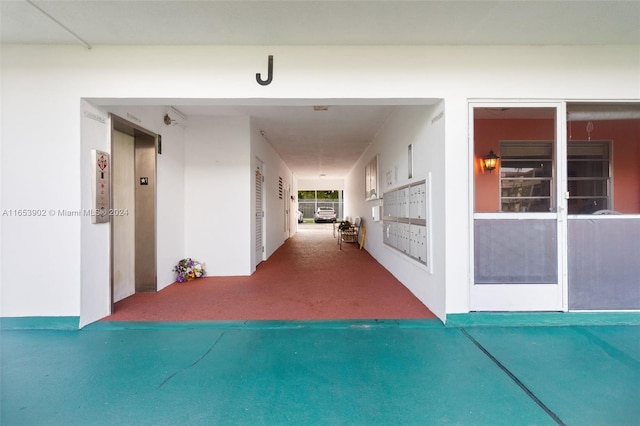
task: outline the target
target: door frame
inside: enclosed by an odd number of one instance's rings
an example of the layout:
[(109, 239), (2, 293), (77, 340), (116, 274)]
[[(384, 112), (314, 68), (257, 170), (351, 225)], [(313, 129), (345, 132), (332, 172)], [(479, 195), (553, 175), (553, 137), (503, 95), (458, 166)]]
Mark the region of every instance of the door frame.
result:
[[(254, 178), (253, 182), (254, 186), (254, 200), (255, 210), (253, 228), (254, 228), (255, 236), (253, 247), (255, 258), (254, 270), (262, 261), (266, 260), (265, 239), (266, 241), (265, 200), (265, 196), (264, 192), (265, 184), (264, 163), (260, 158), (256, 156), (255, 159), (254, 174)], [(260, 191), (257, 190), (256, 179), (255, 173), (260, 173), (260, 183), (261, 187)], [(258, 243), (260, 240), (260, 247), (258, 247)], [(257, 226), (259, 222), (261, 226)]]
[(284, 187), (283, 201), (284, 201), (283, 205), (284, 211), (284, 238), (285, 240), (291, 237), (291, 215), (292, 205), (293, 199), (292, 201), (290, 185), (288, 182), (284, 181), (283, 185)]
[[(153, 252), (153, 277), (151, 281), (151, 286), (145, 287), (144, 291), (148, 291), (153, 292), (157, 291), (157, 167), (158, 135), (123, 118), (115, 114), (109, 113), (111, 125), (110, 134), (110, 150), (112, 153), (113, 147), (114, 132), (118, 131), (134, 137), (134, 156), (137, 146), (137, 139), (142, 138), (149, 140), (153, 140), (154, 155), (153, 160), (153, 173), (150, 177), (153, 181), (153, 231), (151, 247), (145, 249)], [(113, 221), (114, 215), (110, 215), (109, 227), (110, 255), (110, 276), (109, 280), (110, 284), (110, 313), (114, 312), (114, 256), (113, 252), (114, 242), (114, 226)], [(138, 210), (136, 208), (134, 221), (138, 227), (138, 221), (149, 222), (148, 217), (141, 219), (138, 215)], [(136, 279), (136, 283), (134, 283), (135, 293), (139, 292), (138, 271), (136, 270), (135, 275)], [(113, 199), (114, 186), (112, 182), (110, 186), (112, 192), (109, 198)], [(138, 231), (135, 231), (135, 238), (137, 244)], [(138, 250), (134, 248), (134, 255), (138, 256)], [(134, 178), (137, 179), (137, 175), (134, 170)], [(113, 181), (113, 173), (111, 178)]]
[[(468, 298), (470, 311), (568, 311), (567, 245), (567, 201), (565, 195), (567, 190), (566, 169), (567, 120), (566, 115), (566, 101), (535, 101), (469, 100), (468, 105), (468, 144), (469, 198), (469, 257)], [(554, 216), (556, 220), (557, 268), (557, 284), (475, 284), (475, 218), (492, 219), (507, 219), (503, 213), (475, 213), (475, 181), (474, 168), (475, 164), (474, 147), (474, 112), (475, 108), (554, 108), (556, 113), (554, 154), (553, 189), (555, 197), (555, 216), (548, 213), (509, 213), (508, 219), (547, 219)]]

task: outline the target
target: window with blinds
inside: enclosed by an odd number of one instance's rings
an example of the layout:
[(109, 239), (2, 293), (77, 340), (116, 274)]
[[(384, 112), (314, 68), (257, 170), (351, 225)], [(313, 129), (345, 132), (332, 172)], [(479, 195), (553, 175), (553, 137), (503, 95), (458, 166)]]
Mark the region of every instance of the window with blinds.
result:
[(568, 210), (569, 214), (589, 214), (599, 210), (611, 209), (611, 174), (610, 170), (611, 148), (610, 142), (602, 141), (590, 141), (586, 142), (570, 142), (567, 147), (568, 163), (567, 173), (568, 177), (568, 189), (569, 193)]
[(553, 141), (544, 141), (540, 142), (500, 142), (501, 157), (500, 162), (500, 188), (501, 210), (505, 212), (550, 212), (553, 205)]

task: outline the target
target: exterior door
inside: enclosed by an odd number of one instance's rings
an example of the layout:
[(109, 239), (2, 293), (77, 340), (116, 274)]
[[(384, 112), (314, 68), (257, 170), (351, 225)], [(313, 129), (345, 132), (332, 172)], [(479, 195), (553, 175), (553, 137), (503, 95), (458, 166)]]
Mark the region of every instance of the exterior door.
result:
[(263, 163), (259, 160), (257, 160), (257, 165), (255, 171), (255, 204), (255, 253), (256, 265), (264, 260), (264, 244), (263, 240), (264, 230), (264, 215), (263, 188), (264, 184), (263, 167)]
[[(470, 292), (471, 311), (562, 311), (567, 309), (566, 294), (566, 210), (564, 169), (566, 162), (564, 105), (560, 103), (471, 103), (470, 108), (470, 131), (473, 187), (472, 254)], [(487, 161), (492, 152), (498, 158), (493, 170)]]
[(285, 184), (285, 189), (283, 198), (284, 204), (283, 209), (284, 207), (284, 238), (286, 239), (290, 237), (290, 225), (291, 221), (290, 216), (291, 207), (290, 192), (289, 184)]

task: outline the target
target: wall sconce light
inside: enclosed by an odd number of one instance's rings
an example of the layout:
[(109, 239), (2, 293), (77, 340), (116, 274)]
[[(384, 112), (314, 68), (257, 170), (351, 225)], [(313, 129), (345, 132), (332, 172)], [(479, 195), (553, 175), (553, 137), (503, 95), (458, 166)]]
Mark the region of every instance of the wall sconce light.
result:
[(163, 117), (164, 124), (168, 126), (174, 123), (177, 120), (173, 120), (169, 115), (170, 114), (165, 114), (164, 119)]
[(490, 173), (495, 169), (497, 165), (497, 161), (500, 157), (495, 154), (492, 149), (491, 149), (489, 153), (484, 157), (483, 158), (483, 163), (484, 169), (489, 171)]
[(171, 106), (168, 109), (163, 119), (164, 124), (168, 126), (176, 126), (176, 125), (185, 129), (186, 125), (187, 117), (181, 112), (176, 109), (176, 108)]

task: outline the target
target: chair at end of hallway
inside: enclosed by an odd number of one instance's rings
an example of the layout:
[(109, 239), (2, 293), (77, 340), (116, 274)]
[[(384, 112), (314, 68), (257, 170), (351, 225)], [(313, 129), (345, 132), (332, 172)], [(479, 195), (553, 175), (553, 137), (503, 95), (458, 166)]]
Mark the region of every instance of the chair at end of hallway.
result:
[(353, 223), (345, 222), (341, 223), (339, 227), (338, 242), (340, 249), (342, 249), (342, 242), (352, 242), (357, 243), (359, 235), (361, 223), (361, 217), (356, 217)]

